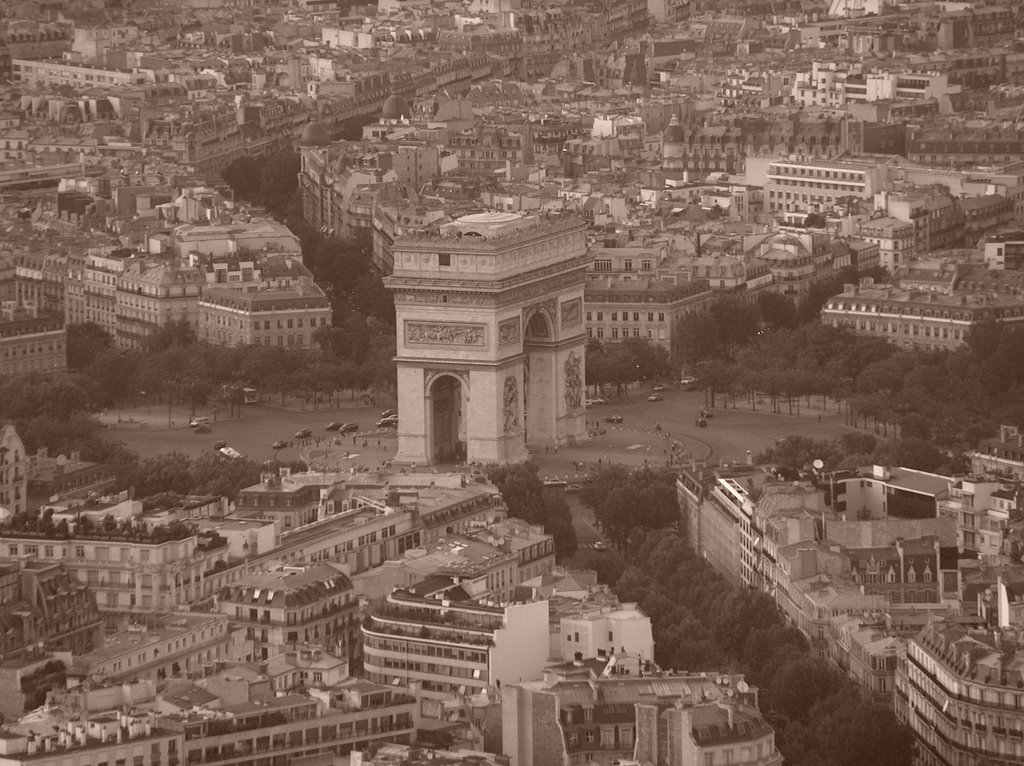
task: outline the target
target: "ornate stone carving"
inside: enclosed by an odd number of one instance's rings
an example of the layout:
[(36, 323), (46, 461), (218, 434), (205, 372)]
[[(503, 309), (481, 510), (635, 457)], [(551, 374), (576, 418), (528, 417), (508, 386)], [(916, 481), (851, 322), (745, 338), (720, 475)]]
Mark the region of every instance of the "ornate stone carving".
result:
[(500, 321), (498, 328), (499, 346), (503, 346), (515, 344), (520, 341), (520, 321), (518, 317), (515, 317)]
[(419, 322), (407, 321), (405, 325), (405, 333), (406, 343), (414, 345), (441, 345), (486, 346), (485, 326), (481, 324), (456, 324)]
[(584, 387), (581, 372), (581, 358), (571, 351), (564, 365), (565, 379), (565, 400), (567, 408), (570, 412), (576, 412), (581, 408), (583, 401), (583, 393)]
[[(396, 303), (415, 304), (445, 304), (442, 294), (430, 292), (396, 292), (395, 297)], [(447, 303), (451, 305), (459, 305), (482, 306), (489, 305), (490, 299), (485, 296), (460, 294), (447, 294)]]
[(504, 381), (503, 399), (504, 429), (504, 433), (511, 433), (519, 430), (520, 416), (520, 404), (517, 378), (513, 375), (507, 375)]
[(577, 298), (562, 303), (560, 307), (561, 318), (561, 325), (563, 328), (579, 324), (582, 316), (582, 299)]

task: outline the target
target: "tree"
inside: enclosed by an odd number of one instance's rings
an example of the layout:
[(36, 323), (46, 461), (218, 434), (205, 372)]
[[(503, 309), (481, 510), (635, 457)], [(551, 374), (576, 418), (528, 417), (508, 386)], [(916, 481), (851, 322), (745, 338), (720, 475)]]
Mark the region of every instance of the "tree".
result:
[(799, 324), (799, 315), (793, 301), (785, 296), (771, 291), (763, 291), (758, 298), (758, 305), (762, 322), (772, 327), (792, 329)]
[(68, 368), (72, 370), (81, 370), (89, 366), (101, 353), (110, 349), (113, 344), (113, 340), (109, 333), (93, 321), (68, 325), (66, 343)]
[(261, 189), (262, 175), (262, 165), (258, 159), (247, 156), (243, 156), (234, 160), (226, 166), (222, 173), (222, 177), (232, 190), (236, 198), (246, 200), (258, 203)]
[(542, 525), (547, 533), (553, 536), (556, 554), (560, 558), (573, 555), (577, 548), (577, 543), (564, 493), (559, 495), (554, 491), (546, 490), (538, 475), (538, 467), (532, 461), (510, 465), (493, 465), (488, 468), (488, 478), (500, 491), (508, 509), (510, 516), (522, 519), (528, 523)]
[(154, 334), (147, 337), (144, 342), (144, 350), (149, 354), (157, 354), (173, 347), (185, 347), (194, 345), (198, 340), (192, 325), (185, 319), (170, 321), (160, 327)]
[(283, 216), (298, 187), (298, 174), (302, 168), (299, 157), (294, 151), (286, 150), (269, 156), (263, 160), (260, 177), (260, 201), (272, 214)]
[(638, 469), (630, 472), (618, 464), (600, 468), (593, 481), (585, 487), (581, 495), (582, 502), (593, 510), (602, 528), (612, 539), (622, 554), (626, 554), (634, 531), (639, 529), (650, 530), (664, 529), (677, 523), (679, 511), (675, 487), (676, 475), (666, 470)]

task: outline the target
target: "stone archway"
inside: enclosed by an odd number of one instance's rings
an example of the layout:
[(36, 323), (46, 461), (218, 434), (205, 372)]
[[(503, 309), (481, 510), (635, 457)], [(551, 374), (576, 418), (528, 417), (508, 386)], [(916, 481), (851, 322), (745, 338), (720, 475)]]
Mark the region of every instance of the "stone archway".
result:
[(552, 352), (554, 345), (554, 322), (545, 310), (538, 309), (526, 318), (523, 342), (524, 362), (524, 427), (526, 444), (533, 446), (549, 446), (555, 438), (554, 424), (557, 402), (552, 394), (556, 381), (555, 356)]
[(467, 390), (464, 382), (458, 375), (441, 373), (435, 376), (429, 381), (426, 391), (426, 415), (429, 451), (428, 455), (431, 463), (464, 461), (466, 456), (466, 431), (463, 416), (465, 410)]

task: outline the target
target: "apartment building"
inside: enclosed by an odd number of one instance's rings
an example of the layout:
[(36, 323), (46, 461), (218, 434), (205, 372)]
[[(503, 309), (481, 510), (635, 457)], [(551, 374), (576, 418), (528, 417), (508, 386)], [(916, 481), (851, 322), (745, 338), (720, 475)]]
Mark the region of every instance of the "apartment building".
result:
[(81, 300), (83, 307), (79, 321), (96, 323), (113, 337), (117, 337), (118, 318), (117, 281), (134, 254), (126, 248), (109, 249), (93, 248), (86, 255), (84, 267), (82, 271)]
[(0, 656), (12, 659), (41, 644), (47, 651), (64, 651), (82, 655), (103, 645), (103, 623), (98, 610), (94, 594), (67, 573), (61, 565), (26, 561), (0, 565), (0, 646)]
[(27, 507), (28, 486), (27, 457), (25, 453), (24, 445), (13, 424), (8, 423), (0, 426), (0, 522), (7, 523), (12, 517), (25, 511)]
[(42, 313), (35, 303), (21, 305), (14, 301), (4, 301), (0, 306), (0, 376), (36, 372), (58, 372), (66, 369), (66, 333), (63, 315)]
[(642, 662), (654, 662), (654, 641), (649, 617), (634, 603), (622, 603), (615, 605), (591, 605), (583, 603), (561, 614), (556, 630), (552, 630), (552, 649), (551, 656), (564, 662), (572, 662), (578, 655), (585, 660), (594, 659), (607, 660), (613, 656), (625, 654)]
[(636, 754), (642, 762), (662, 763), (678, 766), (721, 763), (748, 766), (781, 766), (784, 758), (775, 747), (774, 732), (762, 716), (754, 701), (757, 695), (740, 691), (738, 698), (728, 698), (722, 703), (678, 704), (674, 701), (636, 703)]
[(34, 60), (13, 58), (12, 63), (14, 79), (19, 82), (36, 87), (68, 86), (80, 90), (97, 87), (128, 86), (145, 82), (146, 76), (142, 71), (95, 66), (60, 60)]
[[(301, 528), (293, 527), (283, 533), (280, 546), (257, 559), (265, 565), (275, 562), (289, 564), (325, 561), (346, 565), (353, 576), (401, 556), (408, 550), (447, 539), (454, 535), (466, 534), (506, 517), (507, 510), (498, 491), (493, 485), (468, 481), (465, 474), (436, 474), (373, 472), (363, 473), (290, 475), (294, 488), (290, 507), (285, 496), (276, 495), (276, 479), (264, 473), (263, 485), (270, 493), (263, 497), (255, 487), (236, 515), (261, 518), (297, 519), (311, 516), (318, 520)], [(315, 487), (320, 505), (313, 506), (312, 494), (301, 490), (302, 486)], [(288, 478), (287, 469), (283, 469), (280, 478), (283, 484)]]
[(950, 482), (949, 496), (939, 502), (939, 515), (951, 517), (956, 521), (958, 547), (964, 550), (975, 551), (981, 561), (991, 565), (1008, 564), (1010, 559), (1004, 553), (1003, 543), (1012, 512), (1017, 509), (1017, 492), (1011, 483), (980, 479), (971, 476)]
[[(851, 200), (868, 199), (883, 188), (887, 175), (886, 166), (876, 163), (836, 160), (819, 160), (805, 159), (789, 160), (771, 159), (768, 163), (764, 186), (768, 211), (781, 218), (802, 224), (805, 217), (811, 213), (822, 213), (845, 208)], [(749, 177), (752, 164), (748, 160), (748, 182), (754, 182)]]
[(1012, 326), (1024, 321), (1024, 299), (1014, 292), (989, 293), (974, 289), (972, 280), (961, 280), (958, 289), (947, 292), (925, 291), (890, 286), (876, 286), (868, 279), (863, 285), (846, 284), (841, 294), (831, 297), (821, 310), (822, 324), (845, 328), (857, 334), (884, 338), (899, 347), (932, 350), (952, 349), (963, 345), (971, 328), (980, 322), (992, 320)]
[(615, 763), (718, 764), (730, 763), (751, 766), (777, 766), (782, 760), (774, 746), (774, 733), (756, 711), (756, 692), (738, 675), (710, 673), (620, 673), (611, 665), (607, 674), (581, 661), (549, 667), (542, 680), (502, 686), (502, 748), (513, 766), (556, 763), (580, 764), (593, 763), (610, 766)]
[(410, 688), (418, 684), (422, 697), (443, 700), (456, 695), (472, 695), (489, 689), (540, 677), (548, 658), (548, 604), (547, 600), (490, 607), (473, 601), (457, 601), (419, 596), (411, 590), (395, 590), (381, 607), (374, 607), (362, 627), (364, 673), (373, 682)]
[(896, 668), (899, 658), (906, 652), (908, 640), (887, 627), (886, 621), (877, 616), (842, 614), (832, 618), (828, 639), (828, 659), (860, 686), (864, 694), (875, 703), (892, 706), (895, 687)]
[(896, 269), (905, 264), (919, 248), (916, 242), (915, 224), (892, 217), (884, 216), (861, 221), (859, 228), (858, 235), (867, 242), (877, 245), (879, 249), (879, 264), (891, 273), (895, 273)]
[(674, 330), (679, 319), (708, 309), (716, 299), (706, 279), (685, 281), (649, 276), (638, 276), (628, 279), (602, 278), (595, 275), (588, 277), (585, 285), (584, 298), (587, 337), (608, 342), (622, 341), (631, 338), (641, 338), (663, 347), (671, 353), (676, 350), (673, 344)]
[(183, 740), (180, 761), (183, 766), (232, 766), (267, 759), (268, 763), (331, 763), (336, 757), (391, 742), (410, 744), (414, 739), (417, 713), (415, 700), (397, 690), (360, 682), (336, 690), (327, 708), (320, 699), (294, 694), (277, 697), (257, 706), (250, 703), (226, 706), (220, 711), (196, 711), (160, 718), (161, 725), (178, 733)]
[(1020, 632), (1001, 623), (985, 630), (972, 630), (956, 622), (943, 620), (926, 625), (910, 642), (905, 655), (897, 664), (895, 702), (896, 716), (913, 730), (918, 748), (918, 763), (933, 766), (984, 762), (1002, 766), (1020, 763), (1024, 755), (1024, 691), (1024, 662), (1021, 658), (1022, 644)]
[(160, 728), (154, 713), (133, 710), (127, 714), (119, 710), (112, 710), (71, 721), (58, 721), (53, 715), (39, 722), (9, 724), (0, 730), (0, 766), (59, 766), (69, 761), (69, 755), (80, 766), (96, 766), (121, 760), (134, 766), (159, 766), (180, 760), (183, 744), (180, 734)]
[(357, 652), (357, 599), (350, 580), (340, 569), (324, 562), (303, 568), (289, 567), (252, 575), (223, 589), (218, 596), (217, 605), (220, 612), (245, 629), (247, 640), (252, 644), (252, 661), (258, 661), (296, 651), (299, 645), (323, 645), (331, 655), (347, 659), (355, 659)]
[(998, 435), (981, 440), (976, 450), (970, 452), (972, 473), (978, 476), (992, 476), (1014, 480), (1024, 480), (1024, 435), (1017, 426), (1007, 425), (1000, 425)]
[(116, 279), (116, 344), (122, 348), (141, 349), (147, 339), (172, 322), (186, 322), (194, 331), (198, 325), (198, 303), (205, 281), (202, 271), (194, 268), (182, 267), (168, 260), (139, 260), (129, 262)]
[(234, 629), (225, 615), (188, 612), (168, 612), (145, 616), (127, 624), (121, 623), (118, 631), (106, 633), (102, 648), (74, 657), (70, 673), (92, 682), (138, 679), (155, 681), (201, 673), (214, 668), (217, 662), (242, 660), (248, 647), (243, 631)]
[(322, 289), (310, 281), (289, 287), (242, 291), (226, 286), (208, 287), (197, 301), (198, 321), (197, 338), (212, 344), (225, 346), (258, 345), (305, 349), (316, 347), (316, 331), (330, 326), (332, 313), (330, 302)]
[(914, 224), (914, 253), (919, 254), (958, 247), (962, 244), (964, 236), (964, 216), (958, 200), (949, 194), (944, 187), (919, 189), (902, 192), (880, 192), (875, 195), (874, 205), (876, 210), (881, 210), (885, 216)]
[(112, 468), (105, 464), (82, 460), (80, 452), (74, 450), (68, 455), (50, 456), (47, 449), (41, 447), (27, 460), (28, 494), (32, 507), (48, 502), (55, 502), (75, 498), (83, 498), (93, 494), (105, 494), (114, 488), (116, 481), (116, 474)]
[(222, 539), (189, 534), (179, 539), (167, 539), (156, 533), (136, 531), (129, 533), (106, 533), (97, 526), (95, 534), (70, 532), (68, 537), (58, 537), (40, 532), (16, 531), (6, 528), (0, 529), (0, 563), (29, 560), (62, 564), (78, 581), (93, 590), (101, 611), (147, 613), (167, 611), (211, 595), (212, 582), (208, 578), (228, 565), (227, 547)]

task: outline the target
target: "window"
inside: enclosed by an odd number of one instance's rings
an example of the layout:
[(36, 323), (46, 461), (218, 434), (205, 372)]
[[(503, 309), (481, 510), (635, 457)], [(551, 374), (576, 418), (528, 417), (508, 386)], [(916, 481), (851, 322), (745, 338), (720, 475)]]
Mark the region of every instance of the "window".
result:
[[(17, 545), (8, 545), (8, 555), (13, 556), (17, 556), (19, 549)], [(84, 557), (84, 552), (83, 555)]]
[(439, 267), (451, 267), (451, 255), (446, 253), (438, 254), (438, 263)]

